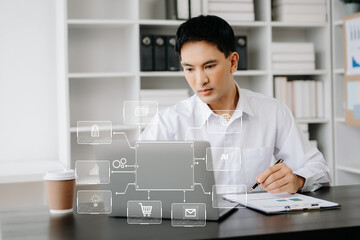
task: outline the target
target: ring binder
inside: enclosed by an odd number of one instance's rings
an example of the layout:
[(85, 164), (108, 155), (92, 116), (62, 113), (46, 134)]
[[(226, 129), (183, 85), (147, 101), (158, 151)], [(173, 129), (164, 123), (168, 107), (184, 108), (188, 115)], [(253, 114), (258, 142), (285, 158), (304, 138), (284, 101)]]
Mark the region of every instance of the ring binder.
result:
[(141, 35), (140, 40), (140, 59), (141, 71), (153, 71), (154, 69), (153, 50), (153, 36), (151, 35)]
[(245, 36), (236, 36), (235, 39), (235, 43), (236, 51), (239, 55), (239, 59), (238, 66), (237, 70), (247, 70), (247, 37)]
[(170, 71), (179, 71), (180, 67), (179, 68), (180, 63), (178, 55), (176, 54), (174, 49), (175, 47), (175, 43), (176, 41), (174, 36), (168, 36), (166, 37), (167, 47), (167, 70)]
[(155, 36), (154, 39), (154, 70), (157, 71), (165, 71), (166, 69), (166, 37), (164, 36)]

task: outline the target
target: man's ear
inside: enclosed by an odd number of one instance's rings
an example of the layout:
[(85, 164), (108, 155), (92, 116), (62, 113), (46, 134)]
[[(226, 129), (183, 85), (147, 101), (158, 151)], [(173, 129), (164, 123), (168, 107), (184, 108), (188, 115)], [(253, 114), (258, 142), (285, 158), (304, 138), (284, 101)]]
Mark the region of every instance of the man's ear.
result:
[(231, 64), (231, 68), (230, 69), (231, 73), (233, 73), (237, 71), (238, 64), (239, 58), (239, 56), (237, 52), (232, 52), (231, 54), (230, 52), (229, 59)]

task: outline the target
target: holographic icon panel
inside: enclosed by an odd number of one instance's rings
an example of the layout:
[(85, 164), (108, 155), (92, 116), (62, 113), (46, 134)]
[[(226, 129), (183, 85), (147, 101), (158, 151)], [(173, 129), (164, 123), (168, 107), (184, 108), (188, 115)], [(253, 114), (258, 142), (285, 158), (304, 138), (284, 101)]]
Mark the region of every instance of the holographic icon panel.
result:
[(112, 140), (112, 125), (111, 121), (78, 121), (77, 124), (77, 143), (80, 144), (111, 144)]
[(76, 184), (109, 184), (110, 182), (110, 161), (104, 160), (77, 160), (75, 164), (76, 180)]
[(206, 170), (211, 171), (240, 171), (241, 167), (241, 150), (240, 148), (230, 147), (210, 147), (206, 149)]
[(204, 203), (173, 203), (171, 206), (171, 222), (172, 226), (177, 227), (204, 227), (206, 224), (206, 204)]
[(155, 200), (143, 200), (139, 201), (128, 201), (127, 204), (127, 222), (130, 224), (160, 224), (162, 221), (162, 205), (161, 201)]
[(123, 123), (126, 124), (144, 125), (149, 124), (156, 124), (156, 122), (150, 122), (153, 118), (158, 112), (158, 103), (155, 101), (125, 101), (123, 105)]
[[(207, 132), (210, 133), (241, 133), (242, 131), (242, 111), (238, 110), (216, 110), (217, 113), (219, 113), (216, 120), (207, 121)], [(240, 121), (240, 127), (232, 127), (232, 123), (234, 118), (237, 121)], [(232, 111), (232, 116), (228, 113)]]
[(78, 190), (77, 193), (77, 212), (80, 214), (110, 214), (112, 210), (112, 195), (111, 191), (107, 190)]

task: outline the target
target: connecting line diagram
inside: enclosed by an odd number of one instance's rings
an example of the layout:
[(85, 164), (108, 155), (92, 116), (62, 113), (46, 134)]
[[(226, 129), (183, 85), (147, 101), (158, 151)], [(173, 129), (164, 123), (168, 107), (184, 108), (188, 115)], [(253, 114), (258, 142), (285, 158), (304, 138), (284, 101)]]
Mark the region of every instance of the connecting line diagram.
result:
[[(206, 121), (205, 127), (208, 134), (236, 134), (240, 134), (242, 133), (243, 123), (242, 113), (237, 113), (242, 116), (240, 116), (240, 129), (232, 130), (229, 131), (228, 126), (230, 125), (231, 121), (231, 116), (229, 122), (228, 119), (227, 115), (229, 114), (225, 113), (219, 116), (219, 126), (212, 123), (209, 123), (209, 121)], [(185, 141), (191, 140), (191, 133), (202, 130), (204, 126), (200, 126), (198, 127), (189, 127), (186, 132), (184, 137)], [(221, 110), (217, 110), (217, 112), (226, 112), (228, 111)], [(236, 112), (240, 112), (239, 110), (235, 110), (234, 113)]]
[[(138, 141), (132, 146), (125, 132), (117, 131), (113, 131), (111, 121), (78, 121), (77, 134), (78, 144), (89, 144), (94, 145), (113, 144), (113, 137), (119, 137), (125, 139), (120, 147), (127, 153), (121, 158), (114, 160), (92, 160), (84, 161), (78, 160), (76, 165), (80, 167), (76, 171), (83, 174), (85, 181), (87, 176), (91, 181), (87, 180), (86, 184), (110, 184), (110, 175), (134, 174), (135, 180), (126, 179), (122, 187), (126, 188), (122, 191), (116, 191), (115, 196), (124, 196), (128, 192), (130, 197), (129, 187), (133, 187), (130, 191), (141, 192), (146, 192), (148, 201), (151, 199), (151, 192), (182, 192), (182, 201), (186, 203), (187, 193), (197, 191), (205, 195), (212, 196), (213, 202), (213, 206), (215, 209), (214, 201), (220, 196), (219, 192), (228, 194), (238, 192), (236, 185), (216, 185), (213, 172), (218, 171), (230, 171), (234, 170), (234, 160), (239, 161), (237, 170), (239, 170), (241, 165), (241, 152), (240, 148), (213, 147), (207, 142), (189, 140), (195, 136), (195, 131), (204, 131), (215, 134), (220, 133), (227, 134), (227, 128), (231, 121), (227, 116), (220, 116), (220, 128), (207, 124), (204, 130), (204, 126), (188, 128), (185, 135), (185, 141)], [(131, 165), (128, 162), (129, 149), (135, 157), (131, 159)], [(241, 127), (234, 132), (229, 133), (242, 133), (242, 116), (241, 118)], [(210, 182), (214, 185), (208, 190), (204, 189), (210, 187), (206, 183)], [(141, 130), (140, 125), (137, 132), (140, 137)], [(123, 179), (128, 177), (123, 175), (118, 178)], [(104, 175), (105, 171), (108, 175), (105, 179)], [(163, 166), (172, 166), (164, 169)], [(139, 113), (144, 109), (139, 109)], [(222, 163), (219, 165), (214, 165), (218, 163)], [(197, 178), (195, 182), (195, 175)]]
[[(113, 167), (119, 168), (120, 165), (122, 169), (123, 168), (128, 168), (130, 167), (135, 169), (130, 171), (126, 170), (111, 170), (111, 174), (118, 174), (133, 173), (135, 176), (135, 182), (131, 182), (127, 184), (124, 191), (116, 191), (114, 195), (125, 195), (128, 190), (129, 186), (134, 186), (135, 190), (138, 191), (147, 192), (147, 199), (151, 199), (150, 195), (151, 191), (167, 191), (171, 192), (172, 191), (183, 192), (183, 202), (186, 203), (186, 191), (195, 191), (195, 186), (199, 186), (205, 195), (211, 195), (213, 192), (207, 192), (204, 188), (202, 183), (195, 182), (194, 179), (195, 172), (194, 169), (195, 165), (198, 165), (198, 161), (205, 161), (206, 157), (199, 158), (195, 158), (194, 153), (192, 148), (191, 165), (187, 166), (189, 171), (191, 170), (192, 178), (191, 176), (192, 182), (190, 183), (190, 187), (185, 188), (164, 188), (146, 189), (141, 186), (139, 190), (138, 180), (141, 176), (139, 178), (139, 171), (140, 167), (138, 159), (139, 154), (138, 152), (141, 145), (149, 142), (136, 142), (135, 146), (131, 146), (131, 145), (127, 137), (125, 132), (113, 132), (113, 135), (123, 135), (125, 138), (129, 149), (133, 149), (135, 152), (135, 164), (131, 165), (125, 164), (125, 161), (119, 160), (114, 160), (112, 163)], [(194, 149), (194, 143), (189, 141), (184, 143)], [(182, 144), (185, 142), (174, 142), (170, 144)], [(162, 142), (157, 142), (160, 144)]]
[[(209, 147), (206, 151), (205, 157), (195, 157), (194, 151), (191, 158), (191, 166), (190, 164), (192, 174), (191, 179), (192, 177), (191, 187), (187, 186), (183, 188), (179, 187), (173, 188), (167, 188), (161, 187), (157, 188), (147, 187), (149, 188), (139, 186), (139, 177), (141, 180), (141, 175), (145, 173), (138, 171), (143, 163), (139, 162), (139, 146), (143, 143), (139, 142), (135, 143), (135, 146), (131, 146), (125, 132), (113, 132), (113, 135), (123, 135), (125, 138), (130, 149), (133, 149), (135, 152), (135, 165), (123, 165), (127, 167), (132, 167), (135, 169), (132, 171), (120, 171), (112, 170), (111, 173), (116, 174), (135, 173), (135, 183), (128, 183), (128, 184), (123, 192), (116, 192), (116, 195), (121, 195), (125, 194), (129, 186), (133, 185), (136, 191), (148, 191), (148, 199), (150, 199), (150, 191), (183, 191), (184, 202), (186, 202), (186, 191), (194, 191), (196, 185), (200, 187), (205, 195), (211, 195), (213, 191), (207, 192), (204, 188), (202, 183), (198, 183), (194, 181), (195, 169), (195, 165), (199, 165), (200, 162), (204, 162), (206, 166), (206, 171), (230, 171), (230, 168), (224, 168), (220, 169), (214, 166), (210, 157), (210, 161), (208, 161), (208, 155), (211, 151), (215, 151), (216, 158), (223, 160), (229, 160), (228, 153), (225, 154), (224, 151), (234, 151), (239, 157), (237, 158), (241, 160), (241, 153), (240, 149), (230, 148), (217, 148)], [(229, 119), (227, 111), (223, 111), (224, 113), (220, 115), (219, 122), (220, 128), (216, 127), (218, 125), (213, 125), (207, 121), (205, 131), (209, 133), (222, 133), (226, 134), (229, 133), (233, 133), (238, 134), (242, 132), (243, 121), (242, 120), (242, 112), (237, 113), (240, 117), (240, 128), (233, 131), (228, 132), (228, 127), (231, 122), (231, 116)], [(195, 131), (201, 131), (204, 126), (200, 126), (198, 127), (189, 127), (185, 134), (185, 141), (189, 143), (190, 135)], [(193, 151), (194, 149), (194, 142), (192, 142), (191, 146)], [(141, 132), (140, 125), (139, 127), (139, 137)], [(232, 113), (235, 114), (237, 110), (236, 110)], [(240, 168), (241, 163), (237, 166)], [(154, 179), (149, 179), (147, 180), (151, 181)], [(224, 166), (229, 163), (225, 162), (226, 163)]]

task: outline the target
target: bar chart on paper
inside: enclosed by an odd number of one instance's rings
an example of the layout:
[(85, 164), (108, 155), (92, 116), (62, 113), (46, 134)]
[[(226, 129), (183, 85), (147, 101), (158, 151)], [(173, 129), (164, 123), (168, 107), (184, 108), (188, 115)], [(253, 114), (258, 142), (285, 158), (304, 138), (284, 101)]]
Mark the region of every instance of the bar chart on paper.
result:
[(360, 18), (356, 18), (346, 21), (346, 36), (347, 42), (346, 47), (347, 55), (347, 75), (359, 75), (360, 73)]

